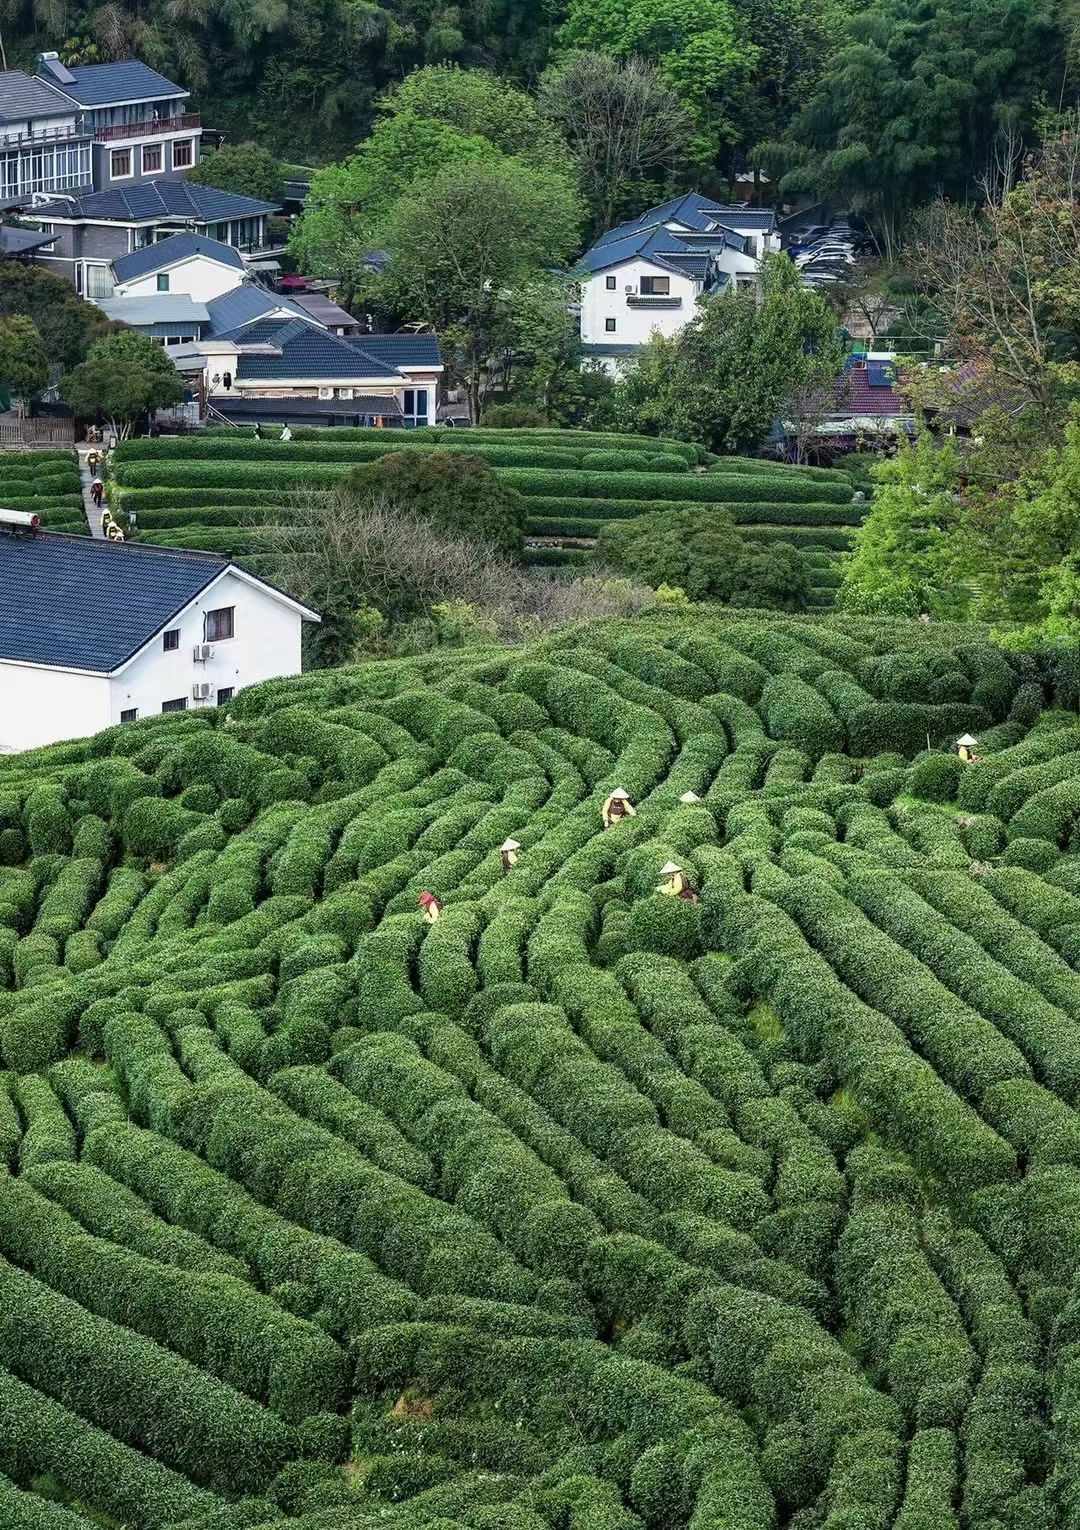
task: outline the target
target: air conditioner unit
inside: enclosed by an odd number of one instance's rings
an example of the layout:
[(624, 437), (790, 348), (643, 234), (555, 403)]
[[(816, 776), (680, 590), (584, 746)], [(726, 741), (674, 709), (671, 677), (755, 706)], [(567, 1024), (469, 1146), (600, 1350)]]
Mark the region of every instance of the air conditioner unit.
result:
[(338, 389), (338, 397), (342, 399), (347, 399), (351, 400), (353, 398), (354, 390), (350, 387), (342, 387)]
[(320, 386), (318, 390), (318, 397), (325, 400), (334, 398), (334, 389), (330, 386)]
[(193, 656), (195, 662), (200, 663), (205, 662), (213, 657), (214, 649), (212, 644), (208, 643), (202, 643), (194, 645)]
[(212, 696), (213, 688), (210, 682), (196, 682), (192, 688), (192, 696), (196, 701), (207, 700)]
[(624, 289), (626, 294), (632, 294), (636, 292), (635, 286), (631, 284), (627, 284)]

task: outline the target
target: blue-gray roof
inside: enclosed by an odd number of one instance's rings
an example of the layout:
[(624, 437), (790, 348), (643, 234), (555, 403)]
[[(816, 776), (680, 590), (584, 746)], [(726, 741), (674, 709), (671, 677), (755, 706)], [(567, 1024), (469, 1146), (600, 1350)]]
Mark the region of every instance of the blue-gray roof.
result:
[(110, 672), (130, 658), (230, 564), (214, 554), (152, 547), (144, 544), (111, 542), (47, 532), (33, 536), (0, 534), (0, 658), (79, 670)]
[(136, 59), (119, 62), (68, 67), (69, 80), (59, 87), (81, 105), (88, 108), (107, 105), (187, 96), (189, 92)]
[(168, 218), (182, 218), (202, 225), (225, 219), (248, 217), (278, 211), (276, 205), (210, 187), (177, 180), (157, 180), (99, 192), (74, 192), (67, 198), (35, 208), (35, 216), (50, 218), (80, 217), (97, 220), (131, 222), (147, 222)]
[[(596, 272), (643, 255), (653, 260), (659, 253), (727, 247), (746, 252), (746, 239), (738, 230), (772, 230), (775, 225), (775, 213), (766, 210), (733, 208), (691, 192), (649, 210), (636, 219), (620, 225), (603, 234), (583, 256), (581, 263), (587, 271)], [(682, 226), (673, 229), (666, 226), (673, 223)]]
[(396, 399), (388, 395), (356, 395), (350, 400), (322, 400), (306, 396), (275, 395), (271, 397), (249, 397), (215, 394), (213, 401), (215, 409), (229, 419), (268, 424), (325, 422), (332, 418), (339, 421), (369, 415), (401, 419), (401, 407)]
[(239, 380), (321, 379), (388, 379), (403, 369), (440, 365), (437, 339), (433, 336), (401, 335), (365, 337), (352, 340), (330, 334), (305, 316), (302, 320), (263, 319), (217, 336), (240, 345), (273, 346), (281, 353), (277, 355), (238, 355), (235, 374)]
[(644, 259), (662, 268), (673, 270), (685, 275), (697, 276), (699, 272), (693, 265), (689, 268), (679, 260), (692, 255), (696, 261), (705, 258), (705, 272), (709, 271), (709, 250), (718, 250), (728, 246), (745, 253), (745, 241), (726, 230), (719, 230), (711, 234), (694, 234), (692, 244), (688, 243), (679, 232), (670, 230), (662, 224), (626, 234), (616, 240), (606, 240), (586, 251), (580, 263), (587, 271), (594, 273), (606, 270), (632, 259)]
[(71, 102), (49, 85), (18, 70), (0, 71), (0, 121), (5, 123), (57, 116), (71, 116), (74, 110)]
[(41, 233), (2, 224), (0, 228), (0, 257), (13, 258), (53, 244), (57, 236), (53, 233)]
[(168, 237), (114, 260), (113, 268), (117, 281), (121, 283), (154, 273), (193, 256), (200, 256), (240, 270), (246, 269), (243, 259), (236, 248), (205, 236), (186, 232)]
[(350, 338), (349, 343), (369, 356), (393, 369), (401, 367), (412, 368), (441, 367), (442, 359), (438, 339), (434, 334), (398, 334), (366, 335)]
[[(218, 336), (238, 331), (269, 314), (283, 310), (291, 316), (299, 318), (312, 318), (288, 298), (270, 293), (257, 285), (243, 284), (208, 302), (207, 307), (210, 323), (209, 334)], [(240, 338), (236, 332), (233, 338)]]

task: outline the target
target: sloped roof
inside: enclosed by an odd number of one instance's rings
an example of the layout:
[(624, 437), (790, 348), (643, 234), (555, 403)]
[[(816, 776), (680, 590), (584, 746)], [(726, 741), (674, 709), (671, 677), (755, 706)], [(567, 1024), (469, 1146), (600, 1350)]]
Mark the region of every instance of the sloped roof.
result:
[(10, 226), (2, 225), (0, 229), (0, 257), (15, 257), (47, 246), (54, 243), (57, 236), (53, 233), (42, 233)]
[(218, 337), (242, 345), (256, 345), (276, 348), (278, 354), (239, 354), (234, 374), (238, 380), (321, 379), (385, 379), (394, 375), (398, 369), (386, 360), (369, 355), (355, 344), (317, 327), (310, 318), (289, 320), (271, 319), (254, 322), (240, 331), (234, 330)]
[(351, 338), (348, 342), (392, 370), (398, 368), (433, 368), (442, 366), (442, 358), (438, 338), (431, 334), (400, 333), (396, 334), (367, 335)]
[(67, 66), (70, 79), (59, 87), (81, 105), (89, 108), (110, 104), (180, 97), (190, 94), (186, 89), (169, 80), (138, 60), (93, 65)]
[(651, 263), (684, 275), (697, 275), (697, 271), (680, 264), (677, 257), (693, 256), (704, 262), (703, 275), (707, 272), (710, 252), (728, 246), (745, 253), (744, 241), (726, 229), (694, 236), (692, 245), (677, 231), (671, 230), (662, 223), (593, 247), (582, 256), (581, 264), (588, 270), (595, 273), (623, 263), (631, 259), (646, 259)]
[(401, 418), (401, 408), (396, 399), (388, 395), (356, 395), (350, 400), (323, 400), (306, 396), (247, 397), (215, 395), (213, 402), (216, 410), (230, 419), (263, 422), (269, 424), (302, 419), (315, 423), (335, 417), (372, 414), (386, 417)]
[(0, 534), (0, 659), (97, 672), (111, 672), (131, 657), (230, 564), (214, 554), (153, 547), (136, 543), (117, 543), (47, 532), (32, 536)]
[(183, 260), (197, 256), (244, 271), (245, 264), (239, 251), (223, 242), (188, 232), (173, 235), (114, 260), (113, 269), (118, 282), (124, 282), (162, 271)]
[(127, 188), (114, 188), (101, 192), (76, 192), (65, 198), (35, 208), (35, 216), (60, 219), (73, 217), (108, 221), (139, 222), (178, 218), (204, 224), (224, 219), (254, 216), (278, 211), (276, 205), (210, 187), (177, 180), (158, 180), (137, 184)]
[(30, 76), (19, 70), (0, 71), (0, 122), (6, 123), (53, 116), (72, 116), (73, 104), (44, 81)]
[(895, 372), (888, 363), (871, 363), (869, 367), (857, 365), (849, 357), (842, 375), (837, 381), (837, 398), (834, 412), (841, 415), (859, 415), (889, 417), (911, 413), (910, 405), (895, 389)]
[(195, 301), (188, 293), (157, 293), (153, 294), (92, 300), (112, 320), (138, 327), (156, 324), (185, 325), (206, 325), (209, 317), (206, 305)]
[(318, 323), (291, 299), (268, 292), (262, 287), (245, 283), (207, 302), (211, 335), (218, 336), (238, 332), (254, 322), (276, 312), (283, 311), (292, 317), (307, 318), (313, 324)]
[[(650, 259), (666, 243), (669, 250), (701, 249), (703, 244), (715, 238), (718, 247), (727, 246), (747, 253), (745, 231), (773, 230), (776, 215), (770, 210), (737, 208), (715, 202), (693, 191), (649, 209), (638, 218), (622, 224), (602, 235), (584, 255), (581, 262), (588, 271), (599, 271), (628, 259), (648, 254)], [(684, 245), (680, 236), (684, 230), (689, 237)], [(671, 224), (681, 225), (672, 230)]]

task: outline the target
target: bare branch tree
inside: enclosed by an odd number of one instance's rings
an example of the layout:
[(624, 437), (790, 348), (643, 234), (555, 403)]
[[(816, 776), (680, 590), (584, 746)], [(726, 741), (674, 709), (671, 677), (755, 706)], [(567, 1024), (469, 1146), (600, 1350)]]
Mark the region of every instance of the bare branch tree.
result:
[(651, 65), (639, 59), (621, 60), (603, 52), (578, 52), (543, 76), (539, 97), (542, 112), (566, 134), (600, 232), (617, 222), (618, 203), (628, 183), (652, 169), (675, 169), (682, 161), (695, 127), (679, 96), (664, 83)]

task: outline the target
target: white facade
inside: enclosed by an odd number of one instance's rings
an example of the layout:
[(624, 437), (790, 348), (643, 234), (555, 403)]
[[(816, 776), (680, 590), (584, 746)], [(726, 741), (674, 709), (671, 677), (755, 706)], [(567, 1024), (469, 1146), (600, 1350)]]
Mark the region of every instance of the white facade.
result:
[[(0, 753), (9, 753), (88, 735), (120, 722), (161, 714), (167, 702), (184, 702), (183, 710), (197, 710), (230, 699), (221, 695), (272, 678), (298, 675), (301, 671), (301, 634), (304, 619), (319, 619), (298, 604), (232, 566), (223, 571), (161, 631), (155, 634), (137, 653), (109, 675), (0, 659)], [(205, 641), (207, 613), (231, 609), (234, 636), (213, 641), (211, 657), (196, 659), (196, 647)], [(196, 698), (196, 687), (209, 686), (209, 696)], [(176, 643), (164, 635), (177, 630)]]
[[(195, 302), (206, 303), (233, 290), (243, 282), (245, 275), (243, 270), (201, 254), (195, 254), (165, 267), (138, 277), (116, 283), (113, 295), (117, 297), (140, 296), (154, 296), (164, 292), (189, 295)], [(159, 277), (165, 278), (166, 285), (159, 285)]]

